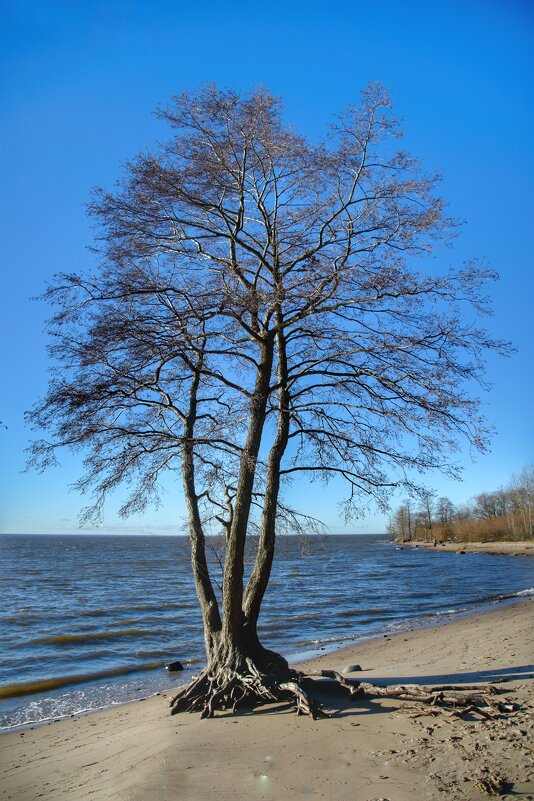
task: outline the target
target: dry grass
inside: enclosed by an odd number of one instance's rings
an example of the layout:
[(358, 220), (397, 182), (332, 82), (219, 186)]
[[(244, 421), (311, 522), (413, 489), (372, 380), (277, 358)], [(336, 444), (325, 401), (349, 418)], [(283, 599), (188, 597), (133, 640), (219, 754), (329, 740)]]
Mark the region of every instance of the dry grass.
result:
[(433, 524), (432, 529), (418, 529), (414, 539), (426, 541), (435, 539), (439, 541), (475, 542), (524, 541), (529, 538), (524, 535), (524, 526), (518, 516), (502, 516), (488, 519), (463, 519), (451, 521), (446, 524)]

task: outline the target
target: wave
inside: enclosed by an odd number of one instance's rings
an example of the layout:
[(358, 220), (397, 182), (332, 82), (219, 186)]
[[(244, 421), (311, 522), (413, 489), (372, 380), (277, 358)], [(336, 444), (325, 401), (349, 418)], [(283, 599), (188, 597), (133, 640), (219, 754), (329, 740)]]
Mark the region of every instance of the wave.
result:
[(35, 638), (30, 640), (30, 644), (47, 644), (60, 645), (100, 641), (107, 641), (119, 638), (149, 636), (151, 637), (165, 635), (167, 632), (160, 630), (153, 630), (135, 629), (131, 629), (113, 630), (73, 634), (51, 635)]
[(534, 588), (526, 588), (526, 589), (511, 593), (507, 593), (491, 594), (481, 599), (480, 598), (480, 602), (485, 602), (490, 601), (495, 603), (500, 601), (507, 600), (511, 600), (520, 597), (528, 597), (534, 595)]
[(170, 602), (161, 602), (159, 603), (153, 603), (131, 604), (115, 606), (104, 609), (80, 610), (79, 614), (89, 616), (97, 616), (105, 614), (128, 611), (161, 611), (165, 609), (180, 609), (184, 607), (184, 603)]
[(461, 608), (450, 608), (452, 609), (442, 610), (426, 613), (429, 616), (441, 616), (453, 614), (456, 614), (463, 611), (468, 611), (467, 609)]
[(43, 613), (33, 612), (27, 612), (27, 613), (5, 616), (7, 617), (1, 617), (2, 624), (15, 624), (19, 625), (32, 622), (37, 621), (41, 618), (44, 617)]
[[(12, 672), (26, 669), (29, 665), (47, 665), (64, 662), (65, 658), (63, 651), (53, 651), (51, 650), (43, 654), (25, 654), (13, 659), (4, 659), (0, 658), (0, 668), (5, 666), (10, 668)], [(101, 649), (85, 651), (83, 657), (84, 661), (103, 659), (108, 659), (114, 655), (111, 649)], [(149, 658), (152, 656), (163, 656), (164, 654), (155, 653), (153, 654), (148, 652), (144, 654), (137, 652), (135, 656), (142, 656)]]
[(0, 699), (5, 699), (46, 692), (57, 688), (75, 684), (86, 683), (95, 680), (129, 674), (141, 671), (148, 671), (161, 667), (166, 663), (163, 661), (155, 661), (148, 663), (141, 664), (134, 666), (124, 666), (96, 672), (73, 675), (61, 676), (48, 679), (11, 684), (0, 687)]
[[(36, 610), (30, 607), (26, 607), (20, 610), (15, 614), (11, 614), (4, 616), (0, 613), (0, 619), (2, 623), (19, 625), (38, 621), (42, 619), (73, 620), (88, 618), (114, 617), (124, 613), (143, 612), (150, 611), (168, 615), (178, 610), (183, 611), (188, 611), (196, 608), (192, 599), (181, 603), (167, 602), (155, 604), (139, 604), (111, 606), (105, 608), (61, 610), (61, 614), (51, 615), (49, 610)], [(147, 619), (145, 615), (142, 619)]]
[(366, 622), (377, 620), (388, 619), (396, 614), (394, 611), (383, 608), (364, 608), (359, 609), (356, 607), (352, 609), (347, 609), (335, 610), (333, 613), (336, 618), (358, 618), (358, 624), (362, 624)]

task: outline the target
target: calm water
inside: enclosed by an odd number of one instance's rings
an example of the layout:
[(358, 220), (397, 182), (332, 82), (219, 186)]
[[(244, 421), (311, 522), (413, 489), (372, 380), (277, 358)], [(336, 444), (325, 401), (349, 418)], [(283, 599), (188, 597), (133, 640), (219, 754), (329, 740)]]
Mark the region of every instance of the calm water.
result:
[[(203, 661), (202, 627), (190, 573), (188, 541), (178, 537), (80, 536), (17, 536), (0, 537), (0, 728), (61, 716), (145, 696), (187, 680)], [(264, 604), (261, 630), (265, 644), (288, 655), (301, 656), (318, 649), (329, 649), (363, 637), (420, 626), (512, 597), (534, 593), (534, 562), (531, 558), (474, 554), (463, 555), (396, 548), (377, 536), (311, 538), (304, 551), (296, 538), (281, 538), (269, 591)], [(188, 668), (184, 673), (167, 675), (163, 664), (177, 658)]]

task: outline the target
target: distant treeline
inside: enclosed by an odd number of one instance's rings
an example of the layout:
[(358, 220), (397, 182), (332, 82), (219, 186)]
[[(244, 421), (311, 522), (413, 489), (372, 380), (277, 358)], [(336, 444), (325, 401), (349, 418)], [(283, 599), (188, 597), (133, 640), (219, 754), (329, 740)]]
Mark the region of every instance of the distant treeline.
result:
[(388, 525), (388, 532), (392, 538), (405, 541), (419, 540), (456, 541), (461, 542), (518, 541), (534, 538), (534, 465), (526, 467), (503, 488), (477, 495), (468, 503), (455, 506), (447, 497), (439, 497), (430, 492), (423, 495), (418, 502), (407, 500), (393, 512)]

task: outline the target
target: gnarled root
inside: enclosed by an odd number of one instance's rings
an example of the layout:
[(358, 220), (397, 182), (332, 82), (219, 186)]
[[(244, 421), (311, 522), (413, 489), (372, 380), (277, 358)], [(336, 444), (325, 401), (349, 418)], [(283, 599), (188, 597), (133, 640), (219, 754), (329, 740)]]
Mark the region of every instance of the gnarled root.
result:
[[(315, 719), (328, 716), (317, 699), (309, 691), (310, 687), (326, 689), (323, 682), (313, 682), (313, 678), (289, 668), (262, 670), (248, 657), (239, 669), (227, 667), (208, 667), (188, 685), (182, 687), (170, 701), (171, 715), (181, 711), (200, 712), (202, 718), (213, 717), (217, 710), (235, 710), (240, 706), (252, 706), (288, 700), (299, 714), (306, 714)], [(468, 714), (475, 715), (485, 720), (516, 711), (520, 707), (507, 699), (500, 701), (495, 697), (499, 691), (494, 685), (446, 685), (429, 687), (418, 685), (396, 685), (382, 686), (350, 679), (335, 671), (324, 670), (314, 676), (333, 680), (354, 699), (362, 697), (383, 697), (416, 702), (430, 708), (425, 714), (442, 714), (458, 718)]]
[(234, 711), (240, 706), (252, 706), (280, 701), (288, 701), (296, 708), (297, 714), (309, 714), (314, 720), (320, 717), (327, 717), (319, 702), (308, 693), (304, 685), (304, 676), (299, 672), (289, 669), (272, 672), (261, 672), (250, 659), (246, 659), (246, 669), (238, 670), (227, 668), (207, 668), (188, 685), (180, 689), (170, 702), (172, 715), (182, 711), (199, 711), (202, 718), (214, 717), (215, 711), (228, 709)]
[(483, 719), (492, 719), (502, 714), (508, 714), (518, 710), (520, 706), (507, 700), (501, 702), (494, 697), (500, 692), (494, 685), (445, 685), (432, 687), (417, 685), (398, 685), (380, 686), (365, 682), (348, 679), (335, 671), (323, 670), (317, 675), (326, 678), (333, 679), (348, 691), (351, 697), (366, 696), (370, 697), (375, 696), (414, 701), (433, 707), (435, 711), (440, 710), (451, 717), (462, 717), (468, 714), (474, 714)]

